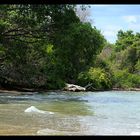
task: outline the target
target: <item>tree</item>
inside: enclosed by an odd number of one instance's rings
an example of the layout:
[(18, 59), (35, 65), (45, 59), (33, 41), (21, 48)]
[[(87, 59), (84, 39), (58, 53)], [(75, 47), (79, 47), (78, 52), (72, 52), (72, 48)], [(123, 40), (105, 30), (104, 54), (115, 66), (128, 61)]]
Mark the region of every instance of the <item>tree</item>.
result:
[(89, 68), (93, 62), (93, 61), (98, 53), (101, 51), (104, 44), (104, 38), (96, 28), (92, 28), (90, 24), (88, 23), (74, 23), (76, 24), (72, 24), (66, 31), (62, 33), (57, 36), (57, 40), (55, 44), (56, 45), (58, 46), (55, 51), (56, 53), (56, 57), (61, 65), (61, 67), (59, 64), (59, 68), (61, 68), (60, 72), (63, 73), (64, 79), (68, 79), (65, 81), (75, 83), (76, 80), (79, 73), (80, 72), (85, 70)]
[(112, 52), (110, 59), (108, 59), (109, 64), (113, 73), (113, 83), (114, 87), (125, 88), (130, 88), (139, 87), (139, 80), (140, 78), (139, 73), (139, 69), (140, 51), (140, 35), (139, 33), (135, 33), (134, 35), (133, 31), (129, 30), (125, 32), (124, 33), (121, 29), (118, 33), (118, 38), (115, 44), (114, 50)]
[(79, 18), (82, 23), (90, 22), (91, 24), (90, 13), (90, 9), (89, 8), (91, 7), (85, 8), (81, 8), (80, 6), (76, 8), (76, 14)]
[(118, 32), (117, 36), (118, 38), (116, 42), (116, 51), (120, 51), (126, 49), (128, 47), (133, 44), (134, 39), (135, 35), (134, 35), (132, 30), (127, 30), (129, 31), (124, 32), (121, 30), (119, 31)]
[[(50, 52), (44, 51), (44, 46), (49, 48), (49, 44), (53, 44), (54, 40), (55, 33), (67, 28), (68, 25), (74, 22), (78, 22), (79, 20), (74, 11), (75, 6), (71, 5), (33, 5), (27, 4), (29, 5), (1, 5), (0, 8), (0, 39), (1, 46), (0, 61), (1, 61), (0, 68), (0, 78), (3, 79), (1, 83), (13, 85), (28, 87), (39, 87), (48, 84), (50, 81), (50, 79), (54, 81), (55, 79), (51, 78), (51, 73), (47, 73), (51, 68), (55, 75), (54, 65), (54, 61), (53, 52), (50, 56)], [(56, 88), (58, 83), (56, 82)]]
[(78, 79), (79, 84), (84, 85), (82, 86), (90, 85), (88, 84), (92, 85), (87, 89), (92, 90), (101, 90), (110, 89), (112, 87), (112, 83), (110, 78), (109, 77), (108, 73), (105, 72), (105, 70), (98, 67), (98, 68), (91, 67), (88, 71), (80, 73)]

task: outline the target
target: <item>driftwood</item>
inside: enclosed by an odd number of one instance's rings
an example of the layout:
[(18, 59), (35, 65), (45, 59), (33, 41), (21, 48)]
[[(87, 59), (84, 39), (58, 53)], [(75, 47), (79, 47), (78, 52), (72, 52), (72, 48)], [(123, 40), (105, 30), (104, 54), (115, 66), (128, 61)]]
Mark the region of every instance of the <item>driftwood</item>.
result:
[(97, 89), (92, 86), (93, 84), (94, 83), (90, 83), (85, 86), (86, 90), (95, 90)]
[(63, 89), (63, 90), (68, 91), (86, 91), (86, 89), (87, 88), (83, 87), (77, 85), (71, 84), (66, 84), (66, 85)]

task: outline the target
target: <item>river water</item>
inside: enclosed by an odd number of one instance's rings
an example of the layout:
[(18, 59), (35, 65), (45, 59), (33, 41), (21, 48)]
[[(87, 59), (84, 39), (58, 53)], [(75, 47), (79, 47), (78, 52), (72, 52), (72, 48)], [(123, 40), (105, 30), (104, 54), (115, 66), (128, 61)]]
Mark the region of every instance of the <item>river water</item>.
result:
[[(128, 91), (107, 91), (105, 92), (50, 92), (34, 93), (31, 95), (27, 95), (22, 93), (18, 95), (15, 94), (13, 95), (6, 93), (0, 93), (0, 135), (140, 135), (140, 92)], [(36, 110), (32, 110), (28, 112), (25, 112), (26, 109), (31, 107), (32, 105)], [(53, 112), (55, 114), (49, 114), (49, 112)], [(40, 109), (42, 112), (38, 112)], [(44, 111), (46, 113), (41, 113)]]

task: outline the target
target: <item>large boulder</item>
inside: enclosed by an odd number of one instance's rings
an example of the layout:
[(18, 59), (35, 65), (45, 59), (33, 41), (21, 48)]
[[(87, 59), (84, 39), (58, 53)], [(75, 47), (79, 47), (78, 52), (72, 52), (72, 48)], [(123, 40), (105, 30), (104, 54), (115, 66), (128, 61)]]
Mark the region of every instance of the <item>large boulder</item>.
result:
[(72, 84), (66, 84), (66, 85), (63, 90), (68, 91), (86, 91), (86, 88), (76, 85)]

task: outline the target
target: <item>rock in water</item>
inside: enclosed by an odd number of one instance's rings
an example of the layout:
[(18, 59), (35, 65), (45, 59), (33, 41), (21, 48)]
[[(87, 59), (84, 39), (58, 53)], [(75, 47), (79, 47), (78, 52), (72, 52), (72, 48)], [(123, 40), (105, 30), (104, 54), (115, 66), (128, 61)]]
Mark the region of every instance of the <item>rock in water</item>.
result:
[(41, 113), (45, 113), (45, 111), (40, 110), (33, 106), (32, 106), (28, 108), (23, 112), (29, 112), (27, 113), (34, 112)]
[(87, 89), (85, 88), (77, 85), (71, 84), (66, 84), (66, 87), (64, 87), (64, 90), (69, 91), (85, 91)]
[(28, 108), (23, 112), (29, 113), (33, 112), (47, 114), (45, 113), (54, 114), (53, 112), (49, 112), (37, 109), (35, 106), (32, 106)]

